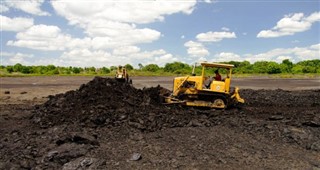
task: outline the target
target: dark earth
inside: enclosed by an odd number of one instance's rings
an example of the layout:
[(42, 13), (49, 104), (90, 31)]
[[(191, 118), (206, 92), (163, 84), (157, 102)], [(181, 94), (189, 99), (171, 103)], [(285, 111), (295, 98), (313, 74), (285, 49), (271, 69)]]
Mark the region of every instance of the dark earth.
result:
[[(266, 89), (240, 89), (240, 95), (247, 102), (242, 106), (222, 110), (202, 109), (162, 104), (162, 96), (170, 94), (169, 90), (160, 86), (141, 88), (136, 88), (132, 85), (121, 83), (109, 78), (96, 77), (90, 81), (73, 90), (50, 96), (42, 100), (38, 99), (28, 100), (22, 102), (0, 104), (1, 113), (0, 122), (0, 169), (168, 169), (311, 169), (320, 170), (320, 89), (300, 90)], [(1, 91), (1, 96), (10, 95), (10, 90)], [(19, 95), (25, 95), (29, 91), (22, 91)], [(1, 98), (4, 102), (7, 98)]]

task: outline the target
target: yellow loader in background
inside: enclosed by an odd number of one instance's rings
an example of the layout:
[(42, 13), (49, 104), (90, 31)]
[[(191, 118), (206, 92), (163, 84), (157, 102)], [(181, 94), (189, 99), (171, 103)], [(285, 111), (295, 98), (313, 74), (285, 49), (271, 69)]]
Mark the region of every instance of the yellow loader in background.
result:
[(129, 75), (126, 68), (122, 66), (118, 66), (116, 72), (115, 79), (120, 82), (123, 82), (132, 84), (132, 79), (129, 78)]
[[(173, 91), (170, 96), (165, 98), (165, 102), (169, 104), (180, 104), (188, 106), (201, 107), (218, 108), (222, 109), (236, 103), (244, 103), (244, 99), (241, 98), (239, 94), (239, 89), (236, 87), (232, 92), (230, 91), (232, 68), (235, 66), (228, 64), (212, 63), (205, 62), (201, 63), (202, 69), (202, 75), (196, 76), (193, 72), (193, 76), (179, 77), (174, 78)], [(213, 75), (208, 74), (209, 70), (215, 70), (216, 75), (214, 80)], [(225, 77), (221, 78), (219, 71), (223, 72), (227, 75)]]

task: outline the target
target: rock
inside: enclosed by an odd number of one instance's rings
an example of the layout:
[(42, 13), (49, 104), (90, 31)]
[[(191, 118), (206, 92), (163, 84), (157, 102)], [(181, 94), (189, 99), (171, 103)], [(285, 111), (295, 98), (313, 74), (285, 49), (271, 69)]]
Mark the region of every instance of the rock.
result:
[(280, 115), (274, 115), (270, 117), (269, 116), (269, 120), (273, 120), (273, 121), (277, 120), (281, 120), (284, 119), (284, 116)]
[(132, 155), (130, 159), (130, 161), (137, 161), (141, 159), (142, 158), (140, 153), (136, 153), (132, 154)]
[(45, 158), (46, 160), (51, 161), (57, 154), (58, 156), (58, 151), (52, 151), (48, 152), (48, 153)]
[(26, 94), (28, 92), (24, 91), (22, 92), (19, 93), (21, 94)]
[(87, 170), (94, 169), (100, 169), (98, 168), (102, 163), (102, 162), (95, 158), (91, 158), (85, 157), (87, 158), (80, 157), (64, 164), (62, 167), (63, 170), (73, 170), (80, 169), (78, 170), (85, 169), (89, 169)]
[(94, 161), (90, 158), (87, 158), (83, 159), (80, 163), (81, 167), (85, 167), (90, 166), (93, 162)]
[(10, 94), (10, 91), (4, 91), (4, 94)]

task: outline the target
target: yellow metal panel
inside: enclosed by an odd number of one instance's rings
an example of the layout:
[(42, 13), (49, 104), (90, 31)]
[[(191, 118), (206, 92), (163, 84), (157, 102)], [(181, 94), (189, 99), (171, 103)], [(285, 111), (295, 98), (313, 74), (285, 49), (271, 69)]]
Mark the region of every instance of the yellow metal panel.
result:
[(230, 89), (230, 81), (231, 83), (230, 78), (226, 78), (225, 81), (225, 92), (228, 93), (229, 93)]
[(225, 82), (221, 81), (212, 81), (211, 86), (210, 84), (210, 88), (212, 91), (219, 92), (225, 92)]

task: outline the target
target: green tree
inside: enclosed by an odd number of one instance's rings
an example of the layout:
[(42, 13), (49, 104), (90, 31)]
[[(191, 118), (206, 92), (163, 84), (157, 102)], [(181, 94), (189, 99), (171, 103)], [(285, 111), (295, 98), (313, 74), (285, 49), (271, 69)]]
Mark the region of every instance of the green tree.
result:
[(258, 61), (254, 63), (252, 67), (254, 73), (267, 73), (268, 71), (268, 66), (269, 62), (265, 61)]
[[(164, 68), (165, 73), (166, 72), (170, 72), (173, 73), (178, 71), (176, 70), (181, 70), (181, 72), (185, 72), (187, 69), (190, 74), (192, 69), (188, 64), (187, 64), (180, 62), (174, 62), (172, 63), (167, 63)], [(185, 71), (182, 71), (183, 70)]]
[(73, 73), (75, 74), (79, 74), (81, 70), (79, 70), (81, 69), (77, 67), (73, 67), (72, 70)]
[(117, 70), (117, 66), (110, 66), (110, 71), (112, 71)]
[(22, 66), (21, 69), (21, 73), (26, 74), (32, 73), (31, 72), (31, 67), (26, 66)]
[(238, 67), (239, 68), (235, 68), (238, 70), (238, 73), (253, 73), (253, 65), (249, 63), (251, 62), (248, 61), (244, 61), (240, 63)]
[(284, 59), (280, 65), (281, 69), (282, 74), (283, 73), (291, 73), (292, 72), (293, 64), (289, 59), (285, 59), (285, 61)]
[(102, 74), (106, 74), (110, 73), (110, 69), (109, 69), (106, 67), (102, 67), (100, 70)]
[(161, 69), (160, 68), (158, 65), (154, 64), (148, 64), (150, 65), (146, 65), (145, 68), (144, 66), (142, 70), (145, 71), (155, 72)]
[(52, 65), (47, 65), (47, 70), (50, 71), (57, 69), (56, 68), (56, 66)]
[(13, 68), (14, 72), (21, 72), (23, 67), (23, 65), (19, 63), (18, 63), (14, 65)]
[(14, 72), (14, 70), (13, 66), (6, 66), (6, 69), (8, 73), (10, 73)]
[(269, 62), (267, 66), (267, 73), (270, 74), (274, 74), (281, 73), (281, 68), (279, 64), (275, 62)]
[(124, 67), (129, 71), (134, 69), (132, 65), (128, 64), (127, 63)]
[(302, 73), (303, 66), (299, 65), (294, 65), (292, 69), (292, 73), (298, 74), (296, 73)]
[(138, 66), (140, 70), (142, 70), (144, 66), (140, 63), (139, 62)]

